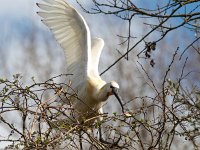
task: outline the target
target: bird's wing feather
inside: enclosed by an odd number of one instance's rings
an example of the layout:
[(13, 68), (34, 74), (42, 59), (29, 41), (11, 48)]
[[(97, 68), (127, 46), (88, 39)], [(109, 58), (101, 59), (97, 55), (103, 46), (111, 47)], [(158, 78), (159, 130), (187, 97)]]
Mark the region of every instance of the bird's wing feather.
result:
[(56, 39), (63, 49), (66, 57), (67, 65), (67, 69), (68, 73), (72, 73), (73, 74), (72, 79), (72, 85), (74, 81), (75, 82), (75, 86), (78, 86), (80, 81), (84, 81), (88, 75), (89, 74), (90, 66), (89, 67), (91, 56), (91, 41), (90, 32), (88, 26), (82, 16), (72, 7), (63, 0), (42, 0), (46, 3), (41, 4), (37, 4), (39, 8), (43, 10), (42, 12), (38, 12), (38, 15), (42, 17), (42, 22), (48, 26), (53, 33)]
[(99, 77), (98, 66), (100, 57), (104, 44), (104, 40), (100, 38), (94, 38), (96, 39), (92, 39), (91, 46), (92, 47), (91, 50), (91, 57), (92, 55), (91, 59), (92, 63), (90, 71), (90, 75), (94, 77)]

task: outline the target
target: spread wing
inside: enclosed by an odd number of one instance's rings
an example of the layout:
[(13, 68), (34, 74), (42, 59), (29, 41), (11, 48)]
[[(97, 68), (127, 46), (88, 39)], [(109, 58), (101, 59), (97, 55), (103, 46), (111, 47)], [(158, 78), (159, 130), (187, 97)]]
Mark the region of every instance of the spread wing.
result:
[(40, 12), (37, 12), (39, 16), (43, 17), (42, 22), (48, 26), (54, 35), (54, 36), (63, 49), (66, 57), (67, 65), (67, 73), (71, 73), (73, 74), (72, 79), (72, 85), (74, 81), (74, 83), (75, 87), (79, 85), (80, 81), (84, 81), (88, 75), (89, 74), (90, 66), (89, 67), (91, 56), (91, 41), (90, 32), (87, 24), (83, 17), (72, 7), (63, 0), (42, 0), (45, 2), (42, 4), (38, 4), (37, 2), (37, 6), (42, 10), (44, 11)]
[(104, 44), (104, 43), (103, 39), (99, 38), (94, 38), (96, 39), (92, 39), (92, 43), (91, 56), (92, 56), (91, 58), (92, 64), (90, 70), (90, 75), (94, 77), (99, 77), (98, 66), (100, 57)]

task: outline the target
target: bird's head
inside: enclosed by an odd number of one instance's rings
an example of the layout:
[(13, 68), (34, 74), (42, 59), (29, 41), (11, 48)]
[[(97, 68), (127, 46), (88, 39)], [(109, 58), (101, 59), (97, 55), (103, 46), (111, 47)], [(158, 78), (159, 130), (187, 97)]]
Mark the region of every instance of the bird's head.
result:
[(114, 82), (116, 81), (112, 81), (104, 85), (101, 89), (99, 94), (101, 94), (98, 96), (102, 97), (100, 99), (101, 101), (105, 101), (107, 100), (109, 96), (114, 95), (117, 99), (120, 104), (121, 108), (122, 106), (122, 111), (124, 112), (122, 101), (119, 95), (119, 87), (118, 83)]
[(119, 87), (118, 83), (114, 82), (116, 81), (112, 81), (108, 83), (104, 86), (106, 86), (106, 90), (107, 94), (108, 97), (115, 94), (116, 92), (118, 94)]

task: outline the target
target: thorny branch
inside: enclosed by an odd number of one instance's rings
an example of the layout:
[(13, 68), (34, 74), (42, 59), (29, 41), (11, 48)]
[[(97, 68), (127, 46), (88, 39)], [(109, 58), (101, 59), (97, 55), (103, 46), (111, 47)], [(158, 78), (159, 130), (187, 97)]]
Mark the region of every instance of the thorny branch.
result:
[[(83, 131), (82, 140), (85, 146), (95, 149), (109, 149), (109, 146), (102, 143), (98, 140), (97, 130), (99, 126), (104, 126), (104, 135), (106, 135), (108, 141), (115, 141), (116, 137), (121, 137), (118, 145), (115, 145), (114, 149), (148, 149), (161, 148), (170, 149), (173, 141), (184, 137), (192, 142), (195, 148), (199, 148), (197, 140), (200, 133), (197, 129), (200, 119), (199, 102), (198, 97), (193, 97), (196, 95), (198, 88), (195, 92), (191, 91), (186, 92), (182, 87), (181, 81), (189, 74), (184, 75), (185, 61), (180, 78), (176, 81), (166, 80), (168, 74), (177, 54), (176, 52), (169, 65), (162, 85), (163, 87), (161, 91), (154, 85), (156, 97), (138, 97), (129, 101), (124, 104), (125, 107), (137, 101), (142, 101), (146, 104), (137, 109), (126, 109), (125, 114), (119, 114), (114, 112), (113, 115), (99, 114), (105, 118), (101, 122), (97, 122), (90, 124), (90, 121), (99, 117), (98, 115), (92, 118), (88, 118), (82, 124), (74, 119), (74, 122), (70, 122), (62, 118), (69, 118), (70, 113), (74, 111), (69, 104), (60, 102), (74, 94), (68, 84), (54, 82), (54, 78), (59, 78), (68, 75), (62, 75), (52, 78), (46, 82), (38, 83), (34, 80), (33, 84), (29, 86), (24, 86), (21, 82), (21, 75), (14, 76), (14, 80), (1, 79), (0, 86), (3, 89), (0, 91), (1, 105), (1, 119), (1, 126), (6, 127), (10, 133), (9, 135), (0, 136), (0, 142), (10, 142), (9, 148), (39, 149), (58, 148), (79, 149), (79, 138), (80, 131)], [(19, 119), (21, 116), (22, 127), (10, 121), (8, 115), (13, 112), (16, 116), (16, 112), (20, 112)], [(168, 104), (167, 101), (168, 97), (173, 97), (173, 104)], [(153, 109), (153, 116), (149, 112)], [(62, 90), (65, 85), (67, 90)], [(146, 73), (147, 77), (150, 78), (147, 72)], [(149, 81), (154, 84), (153, 80)], [(189, 113), (181, 113), (184, 111)], [(192, 122), (195, 118), (196, 122)]]

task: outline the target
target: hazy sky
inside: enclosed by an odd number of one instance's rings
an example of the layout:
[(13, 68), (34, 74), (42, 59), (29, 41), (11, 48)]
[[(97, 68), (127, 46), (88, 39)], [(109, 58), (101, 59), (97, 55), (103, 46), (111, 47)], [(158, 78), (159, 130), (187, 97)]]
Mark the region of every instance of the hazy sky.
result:
[(3, 15), (16, 17), (20, 16), (24, 16), (32, 18), (33, 17), (33, 13), (32, 13), (34, 9), (34, 7), (33, 6), (36, 1), (37, 0), (0, 0), (0, 13), (1, 17)]

